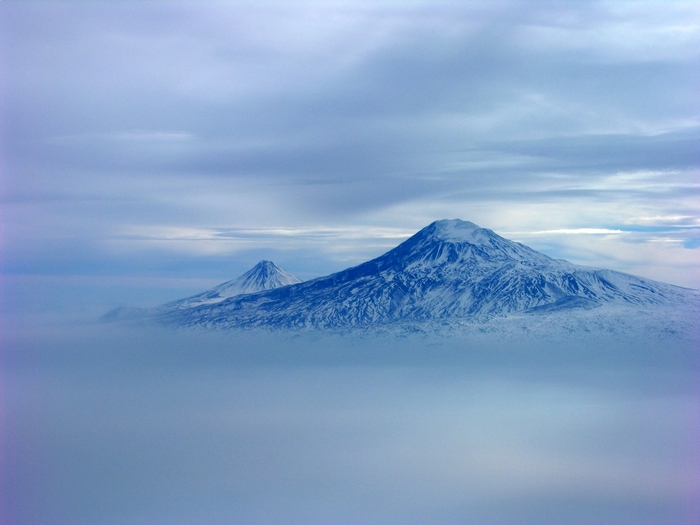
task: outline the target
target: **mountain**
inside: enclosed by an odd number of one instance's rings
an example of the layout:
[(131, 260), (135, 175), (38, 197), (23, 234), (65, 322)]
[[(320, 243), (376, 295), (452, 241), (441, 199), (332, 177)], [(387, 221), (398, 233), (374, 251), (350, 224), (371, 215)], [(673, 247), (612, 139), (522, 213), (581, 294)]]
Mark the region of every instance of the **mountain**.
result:
[(221, 284), (209, 290), (194, 296), (166, 304), (162, 308), (169, 309), (184, 309), (204, 305), (210, 305), (218, 303), (235, 296), (269, 290), (285, 286), (301, 283), (300, 279), (277, 266), (271, 261), (263, 260), (239, 277)]
[(698, 300), (698, 292), (614, 271), (589, 268), (553, 259), (522, 244), (505, 239), (492, 231), (462, 220), (443, 220), (432, 223), (398, 246), (381, 256), (355, 267), (324, 277), (279, 288), (229, 297), (209, 304), (205, 294), (164, 306), (155, 316), (159, 321), (184, 326), (235, 328), (325, 328), (373, 327), (395, 323), (485, 319), (523, 313), (580, 312), (603, 305), (633, 305), (638, 307), (676, 305)]
[(235, 296), (269, 290), (285, 286), (301, 283), (300, 279), (277, 266), (272, 261), (262, 260), (249, 270), (237, 278), (223, 283), (209, 290), (193, 296), (171, 302), (154, 309), (131, 307), (119, 307), (108, 312), (101, 317), (101, 321), (136, 321), (163, 315), (164, 313), (182, 309), (183, 310), (205, 305), (213, 305)]

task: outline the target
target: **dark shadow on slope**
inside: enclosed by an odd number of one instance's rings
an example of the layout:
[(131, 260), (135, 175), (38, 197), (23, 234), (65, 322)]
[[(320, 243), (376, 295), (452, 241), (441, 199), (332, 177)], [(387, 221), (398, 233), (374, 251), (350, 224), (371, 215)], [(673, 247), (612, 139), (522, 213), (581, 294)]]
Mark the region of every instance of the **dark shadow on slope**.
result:
[(575, 296), (566, 296), (552, 303), (538, 306), (528, 309), (525, 313), (539, 314), (565, 310), (580, 309), (590, 309), (600, 307), (600, 302), (587, 298)]

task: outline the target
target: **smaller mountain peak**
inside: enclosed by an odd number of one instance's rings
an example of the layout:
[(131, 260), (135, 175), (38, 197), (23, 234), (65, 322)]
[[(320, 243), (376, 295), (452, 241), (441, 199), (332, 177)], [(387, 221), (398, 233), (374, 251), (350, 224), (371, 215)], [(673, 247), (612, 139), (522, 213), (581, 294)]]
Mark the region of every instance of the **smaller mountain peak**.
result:
[(432, 222), (432, 232), (435, 237), (444, 241), (458, 243), (468, 243), (477, 244), (487, 239), (486, 230), (471, 222), (458, 219), (444, 219)]
[(240, 277), (245, 282), (254, 282), (262, 289), (267, 289), (289, 284), (294, 284), (302, 281), (285, 271), (279, 267), (274, 262), (267, 260), (262, 260)]
[(266, 269), (269, 270), (279, 269), (279, 268), (274, 262), (267, 260), (261, 260), (249, 271), (264, 270)]
[(194, 296), (168, 304), (167, 306), (178, 308), (186, 308), (217, 303), (234, 296), (258, 292), (299, 283), (303, 281), (279, 267), (274, 262), (267, 260), (262, 260), (249, 270), (237, 278), (223, 283), (209, 290)]

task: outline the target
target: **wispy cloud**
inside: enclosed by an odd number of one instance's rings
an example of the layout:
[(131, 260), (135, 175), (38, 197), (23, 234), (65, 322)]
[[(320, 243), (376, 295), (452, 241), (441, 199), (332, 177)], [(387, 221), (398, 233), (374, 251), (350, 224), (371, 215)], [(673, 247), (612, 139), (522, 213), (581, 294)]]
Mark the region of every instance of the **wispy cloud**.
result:
[(330, 257), (339, 261), (362, 262), (363, 258), (373, 256), (394, 247), (416, 232), (398, 228), (369, 227), (244, 228), (228, 228), (206, 229), (168, 227), (133, 227), (111, 236), (103, 242), (112, 249), (126, 249), (130, 251), (147, 250), (164, 250), (188, 253), (193, 255), (220, 254), (235, 254), (236, 252), (265, 249), (286, 250), (298, 250), (302, 248), (315, 251), (318, 256)]
[(588, 235), (599, 235), (616, 234), (625, 233), (621, 230), (595, 228), (576, 228), (574, 229), (562, 229), (548, 230), (525, 232), (505, 232), (505, 235), (549, 235), (554, 234), (577, 235), (583, 234)]
[[(684, 260), (696, 252), (700, 204), (697, 146), (700, 136), (697, 72), (700, 62), (700, 13), (694, 2), (599, 3), (481, 2), (346, 2), (322, 3), (90, 3), (4, 3), (3, 127), (5, 268), (12, 273), (44, 270), (112, 272), (116, 260), (127, 271), (142, 267), (208, 272), (205, 262), (227, 257), (235, 269), (244, 269), (256, 256), (296, 261), (310, 273), (323, 273), (380, 253), (433, 220), (458, 216), (507, 235), (511, 233), (551, 253), (657, 276), (664, 265), (676, 283), (700, 286), (700, 281)], [(605, 241), (602, 255), (586, 239)], [(641, 250), (636, 263), (629, 247)], [(653, 258), (640, 247), (656, 249)]]

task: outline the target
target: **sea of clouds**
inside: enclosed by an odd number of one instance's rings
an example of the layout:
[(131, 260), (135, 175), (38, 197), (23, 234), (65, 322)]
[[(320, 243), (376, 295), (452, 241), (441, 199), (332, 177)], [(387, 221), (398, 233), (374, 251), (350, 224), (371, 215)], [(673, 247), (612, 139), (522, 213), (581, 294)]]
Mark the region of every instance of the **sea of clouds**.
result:
[(76, 322), (71, 325), (8, 329), (2, 335), (2, 506), (5, 523), (63, 525), (244, 524), (562, 524), (689, 524), (700, 518), (700, 447), (697, 440), (700, 430), (697, 346), (684, 341), (663, 345), (603, 336), (542, 341), (532, 337), (504, 340), (493, 334), (476, 336), (344, 336), (315, 333), (203, 332)]

